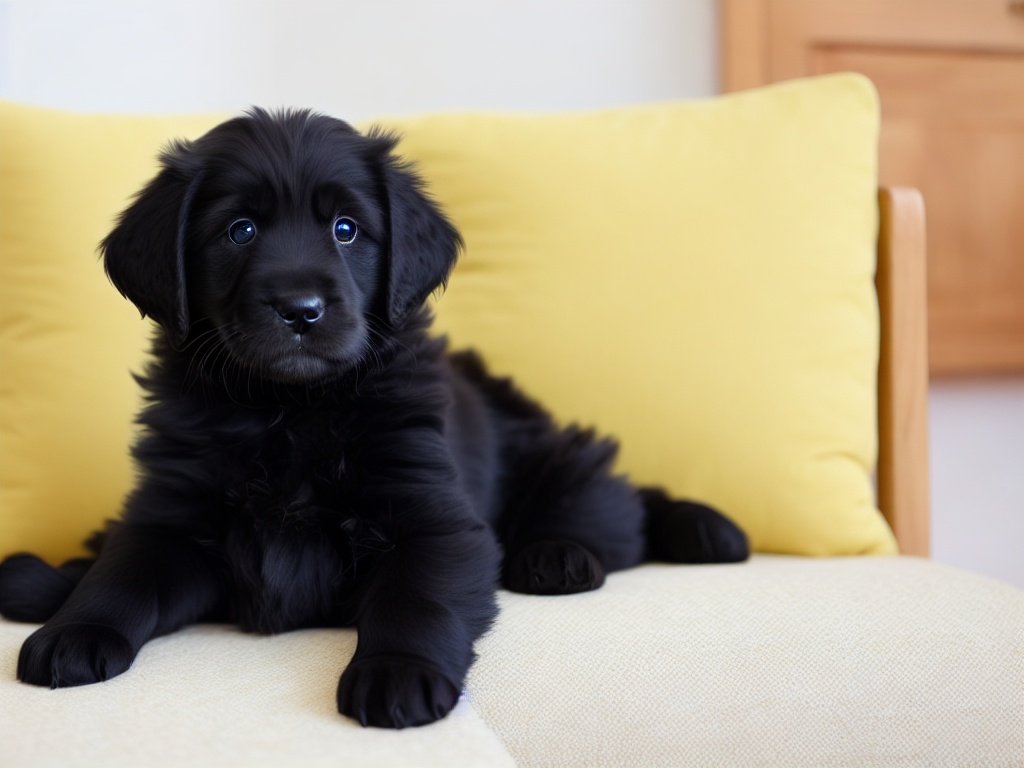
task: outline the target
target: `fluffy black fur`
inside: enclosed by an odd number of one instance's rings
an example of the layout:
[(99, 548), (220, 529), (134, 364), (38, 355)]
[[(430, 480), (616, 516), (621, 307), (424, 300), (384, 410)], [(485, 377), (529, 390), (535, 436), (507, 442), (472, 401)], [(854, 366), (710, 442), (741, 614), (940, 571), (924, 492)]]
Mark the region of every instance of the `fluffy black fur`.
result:
[(175, 143), (162, 155), (163, 169), (130, 206), (103, 244), (106, 271), (116, 288), (159, 324), (150, 367), (139, 380), (148, 397), (134, 454), (140, 475), (118, 521), (91, 541), (96, 557), (53, 568), (32, 555), (15, 555), (0, 565), (0, 612), (11, 619), (46, 623), (23, 644), (16, 674), (24, 682), (55, 687), (92, 683), (125, 672), (145, 641), (194, 622), (232, 622), (251, 632), (272, 633), (310, 626), (358, 627), (358, 647), (338, 686), (338, 709), (366, 725), (401, 727), (436, 721), (454, 707), (474, 656), (473, 645), (495, 618), (495, 588), (558, 595), (598, 588), (607, 573), (653, 559), (692, 562), (740, 561), (748, 555), (745, 537), (731, 522), (706, 506), (671, 500), (658, 490), (638, 490), (610, 472), (616, 446), (574, 426), (564, 430), (508, 381), (492, 378), (474, 353), (447, 354), (444, 342), (428, 337), (424, 299), (447, 280), (461, 243), (458, 233), (423, 192), (416, 174), (393, 156), (395, 138), (375, 131), (362, 136), (343, 122), (306, 112), (271, 114), (256, 109), (189, 143)]

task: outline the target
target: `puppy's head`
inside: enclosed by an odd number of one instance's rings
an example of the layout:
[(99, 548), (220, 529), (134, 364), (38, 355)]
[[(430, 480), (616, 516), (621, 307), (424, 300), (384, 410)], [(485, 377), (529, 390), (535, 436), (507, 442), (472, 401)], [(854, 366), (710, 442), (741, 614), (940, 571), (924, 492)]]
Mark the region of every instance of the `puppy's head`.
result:
[(420, 179), (393, 155), (396, 138), (380, 133), (360, 134), (341, 121), (307, 112), (270, 113), (254, 110), (217, 127), (193, 143), (175, 142), (162, 156), (162, 170), (138, 195), (102, 245), (107, 274), (119, 291), (162, 327), (173, 347), (200, 349), (217, 342), (227, 355), (203, 354), (201, 360), (226, 360), (266, 379), (292, 383), (310, 383), (339, 376), (376, 353), (374, 347), (402, 325), (429, 294), (447, 280), (461, 243), (457, 232), (422, 190)]

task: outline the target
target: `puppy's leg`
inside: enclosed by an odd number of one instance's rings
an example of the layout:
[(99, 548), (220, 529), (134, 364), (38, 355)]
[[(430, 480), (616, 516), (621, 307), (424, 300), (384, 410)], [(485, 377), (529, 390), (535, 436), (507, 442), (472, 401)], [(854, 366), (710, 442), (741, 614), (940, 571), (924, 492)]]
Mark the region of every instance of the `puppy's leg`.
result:
[(611, 467), (617, 448), (612, 441), (596, 440), (591, 432), (572, 428), (556, 432), (547, 421), (539, 420), (532, 426), (522, 424), (518, 432), (510, 433), (508, 496), (506, 508), (498, 526), (506, 554), (502, 581), (509, 590), (535, 594), (566, 594), (596, 589), (603, 584), (606, 573), (639, 564), (644, 555), (644, 510), (637, 492), (623, 479), (612, 474)]
[(474, 655), (473, 644), (495, 618), (499, 560), (497, 544), (489, 527), (474, 515), (444, 435), (432, 429), (414, 429), (375, 433), (375, 441), (364, 449), (368, 463), (379, 470), (363, 489), (361, 514), (383, 527), (390, 549), (379, 556), (360, 595), (356, 620), (358, 643), (356, 653), (339, 681), (338, 710), (365, 725), (398, 728), (423, 724), (442, 718), (455, 706)]
[(124, 524), (113, 528), (96, 562), (92, 565), (55, 615), (25, 641), (18, 662), (18, 678), (25, 682), (54, 688), (92, 683), (108, 679), (126, 670), (145, 641), (194, 621), (214, 607), (218, 592), (216, 577), (196, 544), (173, 532)]
[(358, 649), (339, 682), (338, 701), (339, 711), (365, 725), (398, 728), (425, 724), (444, 717), (457, 703), (466, 674), (474, 658), (473, 643), (489, 626), (496, 612), (494, 593), (496, 587), (497, 553), (492, 534), (480, 523), (457, 530), (425, 531), (403, 540), (383, 556), (364, 598), (357, 623)]

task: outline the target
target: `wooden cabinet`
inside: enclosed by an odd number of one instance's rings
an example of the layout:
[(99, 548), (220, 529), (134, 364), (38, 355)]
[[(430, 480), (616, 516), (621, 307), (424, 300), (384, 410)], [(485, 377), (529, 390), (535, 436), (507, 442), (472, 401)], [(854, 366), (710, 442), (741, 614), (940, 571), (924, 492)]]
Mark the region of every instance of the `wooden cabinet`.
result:
[(881, 98), (880, 184), (891, 186), (913, 186), (923, 191), (928, 213), (929, 356), (932, 374), (1024, 373), (1024, 0), (720, 0), (722, 90), (732, 91), (797, 77), (841, 71), (858, 71), (873, 79)]

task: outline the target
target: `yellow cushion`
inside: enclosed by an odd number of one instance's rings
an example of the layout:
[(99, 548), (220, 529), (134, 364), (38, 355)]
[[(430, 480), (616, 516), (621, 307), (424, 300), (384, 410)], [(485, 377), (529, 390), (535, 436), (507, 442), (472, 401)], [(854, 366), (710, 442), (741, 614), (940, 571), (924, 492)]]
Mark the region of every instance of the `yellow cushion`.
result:
[[(637, 480), (717, 504), (744, 526), (760, 551), (830, 554), (895, 551), (894, 539), (874, 506), (869, 476), (875, 461), (875, 380), (878, 328), (873, 292), (877, 102), (870, 84), (856, 76), (833, 76), (715, 100), (556, 116), (442, 115), (384, 123), (408, 132), (401, 149), (416, 160), (466, 238), (468, 248), (438, 309), (440, 326), (459, 345), (480, 346), (497, 373), (512, 374), (562, 420), (597, 425), (623, 442), (620, 466)], [(31, 549), (54, 561), (80, 553), (80, 540), (118, 510), (132, 477), (127, 451), (139, 395), (127, 371), (138, 370), (149, 325), (107, 283), (94, 249), (134, 191), (156, 171), (155, 154), (169, 137), (198, 135), (218, 119), (88, 116), (2, 103), (0, 123), (0, 554)]]
[(561, 421), (596, 425), (621, 440), (620, 468), (640, 483), (664, 485), (675, 494), (714, 503), (742, 524), (759, 551), (826, 555), (895, 552), (895, 540), (875, 505), (870, 477), (876, 461), (876, 381), (879, 328), (873, 282), (877, 228), (877, 96), (869, 81), (853, 74), (798, 81), (719, 99), (550, 116), (467, 114), (384, 121), (406, 135), (400, 149), (416, 161), (466, 239), (467, 249), (438, 307), (438, 325), (456, 344), (480, 347), (496, 373), (515, 376), (525, 389), (550, 406)]
[(117, 515), (133, 473), (127, 449), (131, 439), (133, 415), (142, 399), (129, 372), (139, 370), (150, 327), (107, 281), (96, 248), (132, 195), (157, 171), (156, 155), (170, 136), (197, 136), (217, 122), (216, 118), (132, 118), (82, 115), (0, 102), (0, 555), (28, 549), (55, 561), (82, 553), (82, 541), (106, 519)]

